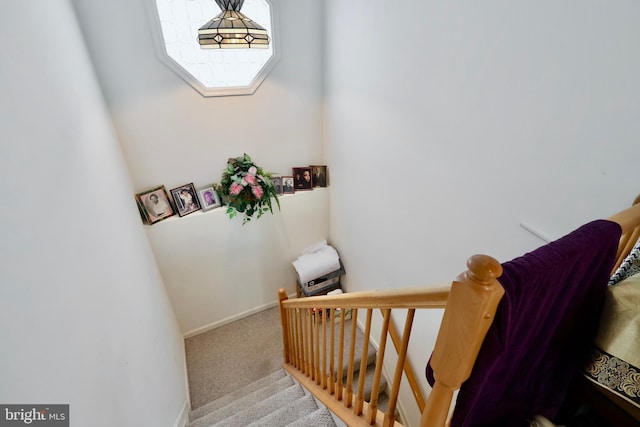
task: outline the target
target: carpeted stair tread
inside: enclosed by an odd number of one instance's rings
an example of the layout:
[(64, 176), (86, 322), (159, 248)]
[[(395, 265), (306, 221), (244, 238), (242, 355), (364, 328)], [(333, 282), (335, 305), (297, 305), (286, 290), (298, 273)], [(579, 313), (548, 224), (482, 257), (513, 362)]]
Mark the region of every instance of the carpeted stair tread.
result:
[[(389, 397), (387, 393), (380, 393), (378, 399), (378, 409), (383, 412), (386, 412), (389, 406)], [(399, 411), (397, 407), (396, 407), (394, 412), (395, 414), (396, 420), (399, 415)]]
[[(347, 375), (348, 369), (347, 363), (350, 351), (351, 333), (352, 320), (345, 320), (345, 343), (343, 351), (343, 375)], [(362, 354), (364, 339), (364, 333), (358, 328), (356, 328), (356, 341), (354, 357), (354, 373), (359, 370), (363, 354)], [(334, 327), (334, 373), (337, 374), (339, 353), (340, 323), (336, 323)], [(375, 362), (377, 353), (375, 347), (371, 344), (368, 345), (367, 360), (367, 366)], [(327, 360), (330, 360), (330, 330), (327, 330)], [(320, 332), (320, 339), (323, 339), (322, 332)], [(327, 321), (327, 328), (329, 328), (330, 323)]]
[(285, 426), (316, 411), (318, 407), (312, 395), (304, 395), (304, 396), (283, 406), (271, 413), (248, 425), (248, 427), (264, 427)]
[(255, 391), (272, 384), (284, 378), (290, 378), (282, 368), (254, 382), (244, 386), (235, 391), (197, 408), (191, 411), (189, 419), (192, 421), (227, 405), (250, 394)]
[(273, 383), (258, 389), (226, 405), (192, 420), (187, 426), (190, 427), (208, 427), (255, 405), (266, 401), (283, 391), (295, 387), (301, 387), (289, 376), (287, 375)]
[[(259, 427), (335, 427), (337, 422), (332, 413), (317, 400), (292, 377), (285, 370), (281, 369), (259, 380), (238, 389), (226, 395), (193, 410), (189, 417), (191, 421), (186, 427), (238, 427), (242, 426)], [(370, 343), (366, 356), (367, 364), (364, 394), (364, 400), (369, 402), (375, 369), (376, 348)], [(360, 328), (356, 328), (356, 348), (353, 379), (353, 390), (357, 392), (360, 364), (364, 339), (364, 335)], [(352, 321), (348, 319), (345, 323), (345, 335), (343, 381), (346, 388), (348, 368), (346, 364), (350, 350), (349, 345)], [(383, 411), (388, 407), (387, 384), (384, 376), (382, 376), (379, 390), (378, 409)], [(335, 324), (334, 371), (337, 375), (338, 346), (340, 323)], [(324, 325), (327, 329), (326, 339), (330, 341), (330, 323), (326, 321)], [(321, 326), (319, 337), (321, 346), (324, 335)], [(331, 357), (329, 341), (327, 343), (327, 356)], [(331, 367), (326, 365), (327, 370)]]
[(336, 425), (330, 411), (326, 407), (322, 407), (311, 413), (287, 425), (286, 427), (335, 427)]
[[(371, 396), (373, 381), (375, 374), (375, 365), (368, 365), (366, 371), (364, 388), (363, 392), (365, 401), (369, 401)], [(381, 376), (380, 380), (379, 389), (379, 397), (386, 391), (387, 386), (387, 382), (384, 376)], [(354, 393), (357, 391), (359, 382), (360, 372), (355, 372), (353, 380), (353, 387)], [(346, 387), (347, 380), (346, 377), (343, 381)]]
[(246, 426), (268, 415), (273, 412), (274, 408), (280, 408), (306, 395), (302, 386), (296, 383), (292, 386), (273, 395), (251, 406), (246, 406), (240, 411), (214, 424), (217, 427), (231, 427)]

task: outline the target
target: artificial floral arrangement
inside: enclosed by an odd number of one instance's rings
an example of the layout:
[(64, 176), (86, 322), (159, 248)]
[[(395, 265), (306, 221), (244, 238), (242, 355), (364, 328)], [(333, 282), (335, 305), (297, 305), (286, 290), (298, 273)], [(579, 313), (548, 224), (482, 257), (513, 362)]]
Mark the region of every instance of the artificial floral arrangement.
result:
[(228, 159), (227, 166), (223, 172), (220, 183), (217, 187), (217, 191), (226, 200), (228, 207), (226, 212), (231, 219), (239, 213), (244, 213), (243, 225), (251, 220), (255, 213), (259, 219), (267, 211), (272, 212), (272, 198), (274, 198), (279, 210), (280, 206), (275, 187), (271, 180), (272, 174), (265, 171), (254, 163), (246, 153), (240, 157)]

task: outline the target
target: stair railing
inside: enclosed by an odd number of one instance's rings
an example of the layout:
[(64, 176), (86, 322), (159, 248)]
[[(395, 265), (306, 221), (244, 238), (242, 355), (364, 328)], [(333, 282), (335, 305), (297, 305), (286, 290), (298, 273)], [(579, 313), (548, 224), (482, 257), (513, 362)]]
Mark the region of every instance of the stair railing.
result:
[[(419, 424), (423, 427), (439, 427), (445, 425), (454, 392), (469, 375), (483, 339), (492, 321), (499, 301), (505, 291), (496, 279), (501, 273), (501, 266), (494, 258), (476, 254), (467, 261), (468, 270), (459, 276), (451, 285), (410, 289), (360, 292), (292, 299), (288, 299), (285, 289), (279, 289), (280, 310), (283, 334), (284, 368), (299, 381), (349, 426), (374, 426), (389, 427), (401, 424), (396, 421), (395, 416), (400, 385), (404, 372), (422, 417)], [(407, 358), (409, 340), (416, 309), (445, 309), (431, 363), (436, 373), (436, 382), (426, 402), (419, 385), (420, 381), (426, 385), (426, 379), (416, 377)], [(365, 402), (364, 382), (367, 366), (367, 353), (371, 336), (372, 316), (374, 309), (382, 312), (382, 323), (370, 399)], [(392, 340), (397, 356), (390, 388), (388, 407), (384, 413), (377, 408), (388, 335)], [(357, 323), (362, 312), (364, 323), (364, 336), (358, 384), (353, 384)], [(407, 310), (402, 334), (398, 333), (391, 314)], [(346, 335), (350, 336), (350, 348), (344, 349)], [(345, 326), (349, 312), (351, 316), (350, 331)]]
[[(446, 425), (454, 392), (469, 377), (484, 337), (493, 321), (498, 304), (505, 291), (497, 280), (502, 273), (502, 267), (495, 259), (484, 255), (473, 255), (467, 263), (468, 270), (459, 276), (450, 286), (403, 290), (360, 292), (289, 300), (284, 289), (279, 290), (280, 312), (282, 321), (285, 368), (350, 427), (372, 425), (389, 427), (395, 424), (395, 409), (402, 371), (405, 371), (421, 413), (420, 427), (441, 427)], [(415, 309), (444, 308), (444, 313), (430, 362), (436, 381), (425, 403), (416, 378), (410, 370), (406, 357)], [(359, 311), (366, 311), (363, 355), (367, 354), (371, 330), (372, 311), (376, 309), (382, 310), (383, 319), (372, 393), (368, 403), (363, 399), (364, 375), (359, 375), (358, 386), (353, 384), (356, 327)], [(608, 218), (619, 224), (623, 233), (618, 250), (616, 268), (624, 260), (640, 235), (640, 195), (631, 207)], [(383, 413), (377, 409), (378, 394), (387, 334), (393, 339), (398, 356), (387, 411)], [(392, 310), (407, 309), (403, 334), (399, 336), (391, 318)], [(352, 314), (350, 346), (346, 362), (344, 358), (345, 318), (350, 309)], [(336, 347), (335, 324), (339, 318), (341, 323)], [(360, 369), (366, 370), (365, 356)], [(347, 369), (346, 385), (342, 379)], [(327, 348), (327, 334), (330, 340)]]

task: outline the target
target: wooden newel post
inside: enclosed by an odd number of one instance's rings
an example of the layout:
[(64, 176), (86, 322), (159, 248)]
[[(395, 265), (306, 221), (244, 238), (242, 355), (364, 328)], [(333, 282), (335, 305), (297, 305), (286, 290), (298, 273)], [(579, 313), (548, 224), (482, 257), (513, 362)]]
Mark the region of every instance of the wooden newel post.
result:
[(290, 363), (289, 348), (289, 335), (287, 313), (282, 303), (288, 299), (285, 288), (279, 288), (278, 293), (279, 305), (282, 329), (284, 363)]
[(469, 377), (485, 336), (493, 320), (498, 305), (504, 293), (504, 289), (497, 280), (502, 273), (502, 267), (498, 261), (486, 255), (474, 255), (467, 262), (468, 270), (463, 273), (453, 282), (430, 363), (434, 373), (435, 383), (422, 414), (421, 427), (440, 427), (445, 425), (454, 391)]

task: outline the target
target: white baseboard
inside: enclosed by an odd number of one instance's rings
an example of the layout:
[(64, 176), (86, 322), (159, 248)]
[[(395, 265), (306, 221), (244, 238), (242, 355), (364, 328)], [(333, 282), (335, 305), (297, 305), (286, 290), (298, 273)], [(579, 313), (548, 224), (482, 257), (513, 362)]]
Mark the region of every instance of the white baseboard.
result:
[[(274, 307), (278, 305), (279, 301), (278, 300), (265, 304), (237, 314), (226, 318), (192, 330), (187, 332), (183, 334), (183, 338), (188, 338), (202, 333), (222, 326), (232, 322), (249, 316), (257, 313)], [(295, 293), (288, 296), (291, 298), (296, 295)]]
[(186, 399), (182, 409), (182, 410), (173, 426), (176, 427), (184, 427), (188, 424), (189, 420), (189, 403)]
[(186, 401), (187, 411), (185, 412), (189, 413), (192, 406), (191, 405), (191, 401), (190, 386), (189, 381), (188, 368), (186, 362), (186, 342), (183, 338), (182, 343), (183, 347), (184, 363), (183, 367), (184, 371), (184, 377), (185, 379), (184, 383), (186, 395)]

